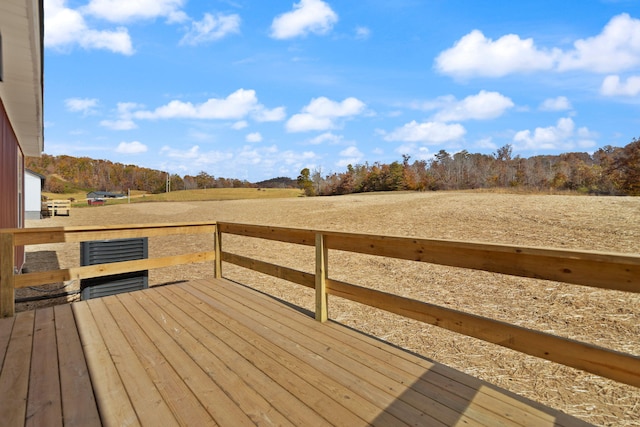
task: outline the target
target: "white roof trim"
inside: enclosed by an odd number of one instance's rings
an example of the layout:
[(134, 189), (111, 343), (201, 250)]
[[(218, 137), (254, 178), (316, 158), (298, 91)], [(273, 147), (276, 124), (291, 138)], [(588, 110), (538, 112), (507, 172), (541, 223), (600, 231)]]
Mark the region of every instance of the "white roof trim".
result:
[(43, 76), (42, 42), (43, 38), (42, 29), (41, 0), (0, 0), (0, 31), (2, 46), (2, 82), (0, 82), (0, 96), (21, 148), (25, 156), (40, 156), (44, 148), (43, 111)]

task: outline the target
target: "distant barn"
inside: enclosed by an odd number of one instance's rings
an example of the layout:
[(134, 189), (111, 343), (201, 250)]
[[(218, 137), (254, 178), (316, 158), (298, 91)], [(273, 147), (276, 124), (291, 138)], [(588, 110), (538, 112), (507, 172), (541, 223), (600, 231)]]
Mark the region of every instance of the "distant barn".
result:
[(125, 194), (119, 193), (115, 193), (104, 191), (92, 191), (87, 194), (87, 199), (106, 199), (108, 198), (113, 199), (118, 198), (122, 198), (126, 197)]

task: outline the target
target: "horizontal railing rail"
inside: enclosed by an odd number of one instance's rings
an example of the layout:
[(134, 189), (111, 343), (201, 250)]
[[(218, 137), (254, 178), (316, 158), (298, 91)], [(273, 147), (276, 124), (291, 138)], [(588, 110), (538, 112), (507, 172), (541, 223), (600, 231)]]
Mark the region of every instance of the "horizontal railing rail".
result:
[[(329, 249), (485, 271), (523, 277), (556, 281), (606, 289), (640, 293), (640, 256), (621, 254), (562, 250), (516, 246), (347, 233), (317, 230), (307, 230), (218, 222), (218, 232), (316, 247), (316, 275), (222, 251), (221, 260), (308, 287), (316, 289), (316, 318), (323, 321), (326, 317), (326, 295), (333, 295), (489, 342), (524, 353), (585, 371), (640, 388), (640, 357), (633, 355), (484, 317), (332, 279), (326, 276), (327, 253)], [(318, 277), (319, 270), (324, 276)]]
[[(14, 315), (14, 289), (49, 282), (96, 277), (104, 275), (206, 261), (215, 261), (214, 277), (222, 277), (222, 261), (311, 288), (316, 290), (316, 320), (325, 321), (328, 317), (328, 295), (340, 297), (426, 323), (628, 384), (640, 387), (640, 357), (606, 348), (401, 296), (332, 279), (328, 275), (329, 251), (333, 250), (479, 270), (515, 276), (556, 281), (604, 289), (640, 293), (640, 255), (552, 249), (376, 235), (217, 222), (213, 223), (185, 223), (96, 227), (79, 227), (0, 230), (0, 313), (3, 317)], [(16, 275), (13, 270), (15, 246), (49, 243), (200, 233), (213, 234), (213, 250), (179, 255)], [(311, 273), (224, 251), (222, 241), (222, 234), (227, 234), (315, 247), (315, 271)]]
[(79, 280), (116, 274), (210, 261), (216, 261), (216, 250), (136, 260), (116, 262), (21, 274), (15, 274), (13, 262), (16, 247), (39, 244), (60, 243), (70, 243), (99, 240), (194, 234), (210, 234), (214, 237), (216, 230), (216, 223), (173, 223), (171, 224), (158, 224), (92, 227), (56, 227), (0, 230), (0, 317), (13, 316), (15, 311), (15, 289), (72, 280)]

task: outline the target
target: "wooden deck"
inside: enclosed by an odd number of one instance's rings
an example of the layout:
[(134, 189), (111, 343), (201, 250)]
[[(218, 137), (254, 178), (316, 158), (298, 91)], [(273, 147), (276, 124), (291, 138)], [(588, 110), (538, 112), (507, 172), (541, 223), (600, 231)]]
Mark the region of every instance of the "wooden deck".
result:
[(333, 322), (321, 323), (265, 295), (221, 278), (160, 287), (28, 312), (0, 320), (0, 419), (4, 426), (106, 425), (111, 426), (141, 425), (152, 426), (188, 425), (193, 426), (291, 425), (304, 426), (339, 425), (421, 426), (484, 425), (574, 426), (587, 424), (440, 364), (429, 361)]

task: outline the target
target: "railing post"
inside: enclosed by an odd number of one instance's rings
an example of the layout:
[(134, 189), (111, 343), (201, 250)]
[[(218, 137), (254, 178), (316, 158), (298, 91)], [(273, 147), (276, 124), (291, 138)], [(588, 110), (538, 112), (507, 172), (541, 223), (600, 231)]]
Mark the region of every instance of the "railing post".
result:
[(326, 280), (328, 273), (328, 250), (325, 244), (325, 236), (317, 232), (315, 246), (316, 251), (315, 286), (315, 299), (316, 303), (315, 314), (315, 319), (320, 322), (326, 322), (328, 318), (326, 284)]
[(221, 246), (222, 245), (221, 238), (222, 234), (220, 230), (219, 224), (216, 223), (215, 228), (214, 243), (215, 257), (215, 261), (214, 272), (215, 278), (222, 278), (222, 266), (221, 251), (222, 253)]
[(15, 314), (15, 300), (14, 277), (15, 251), (14, 242), (14, 234), (9, 232), (0, 233), (0, 318), (11, 317)]

